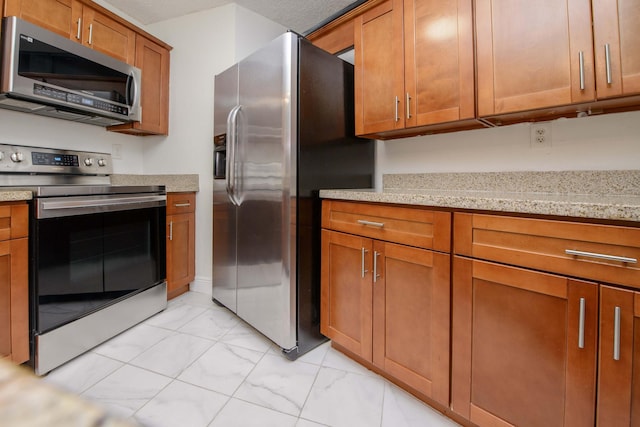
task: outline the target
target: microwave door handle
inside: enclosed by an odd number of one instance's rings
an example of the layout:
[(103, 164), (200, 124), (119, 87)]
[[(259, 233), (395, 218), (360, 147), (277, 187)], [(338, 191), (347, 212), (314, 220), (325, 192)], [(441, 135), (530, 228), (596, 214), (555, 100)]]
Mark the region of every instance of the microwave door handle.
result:
[(131, 107), (137, 104), (140, 96), (140, 86), (137, 81), (135, 74), (132, 71), (127, 78), (126, 91), (126, 104)]

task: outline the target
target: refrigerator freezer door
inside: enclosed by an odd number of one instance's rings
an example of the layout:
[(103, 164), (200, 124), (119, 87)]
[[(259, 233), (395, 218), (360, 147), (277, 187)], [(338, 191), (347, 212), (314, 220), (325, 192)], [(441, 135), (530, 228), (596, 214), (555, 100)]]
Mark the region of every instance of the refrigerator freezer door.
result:
[[(237, 209), (230, 199), (227, 191), (229, 174), (229, 167), (225, 167), (225, 175), (217, 176), (213, 181), (213, 266), (212, 277), (213, 287), (212, 292), (213, 298), (236, 313), (237, 275)], [(229, 141), (227, 125), (229, 115), (238, 106), (238, 69), (237, 64), (215, 77), (214, 133), (215, 139), (218, 143)], [(229, 150), (225, 149), (227, 155)]]
[(285, 350), (296, 346), (296, 259), (295, 254), (297, 137), (296, 121), (297, 103), (297, 36), (288, 32), (239, 63), (239, 103), (242, 107), (238, 117), (239, 139), (237, 156), (238, 160), (238, 196), (240, 203), (238, 210), (238, 269), (237, 314)]

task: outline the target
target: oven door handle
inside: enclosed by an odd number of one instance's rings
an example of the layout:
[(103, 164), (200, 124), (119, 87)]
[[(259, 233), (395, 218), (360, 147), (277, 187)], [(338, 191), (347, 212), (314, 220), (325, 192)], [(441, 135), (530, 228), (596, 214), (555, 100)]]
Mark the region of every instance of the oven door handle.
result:
[(145, 196), (116, 197), (91, 199), (65, 198), (39, 199), (37, 205), (36, 218), (41, 219), (93, 213), (108, 212), (149, 208), (166, 206), (166, 195), (149, 195)]

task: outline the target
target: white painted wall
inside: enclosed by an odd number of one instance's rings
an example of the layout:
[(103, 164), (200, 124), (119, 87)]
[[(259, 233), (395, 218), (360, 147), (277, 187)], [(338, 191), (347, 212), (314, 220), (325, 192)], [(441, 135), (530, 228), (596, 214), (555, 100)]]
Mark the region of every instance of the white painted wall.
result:
[(519, 171), (598, 170), (640, 169), (640, 111), (579, 118), (561, 119), (550, 122), (552, 131), (552, 144), (550, 149), (532, 148), (530, 144), (530, 124), (526, 123), (495, 128), (426, 136), (379, 142), (377, 146), (377, 183), (379, 187), (381, 175), (387, 173), (450, 172)]
[(102, 127), (76, 123), (67, 121), (7, 110), (0, 109), (0, 144), (6, 144), (29, 145), (43, 147), (61, 148), (112, 153), (112, 144), (118, 144), (122, 146), (122, 159), (113, 161), (114, 173), (143, 173), (143, 147), (141, 138), (108, 132)]
[(210, 291), (212, 268), (212, 250), (213, 112), (214, 76), (285, 31), (283, 27), (235, 4), (229, 5), (150, 25), (148, 31), (174, 47), (171, 53), (170, 110), (169, 136), (165, 138), (151, 138), (144, 141), (144, 172), (150, 174), (175, 173), (198, 173), (200, 188), (196, 202), (196, 279), (194, 283), (198, 290)]

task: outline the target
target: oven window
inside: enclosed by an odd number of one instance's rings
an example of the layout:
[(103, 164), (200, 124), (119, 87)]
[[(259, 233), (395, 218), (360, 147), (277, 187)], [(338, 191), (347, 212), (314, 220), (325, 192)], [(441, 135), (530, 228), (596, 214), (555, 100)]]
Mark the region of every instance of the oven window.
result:
[(112, 303), (125, 296), (148, 288), (164, 281), (166, 273), (165, 258), (165, 207), (35, 220), (34, 269), (33, 273), (37, 311), (36, 328), (39, 334), (74, 320)]

